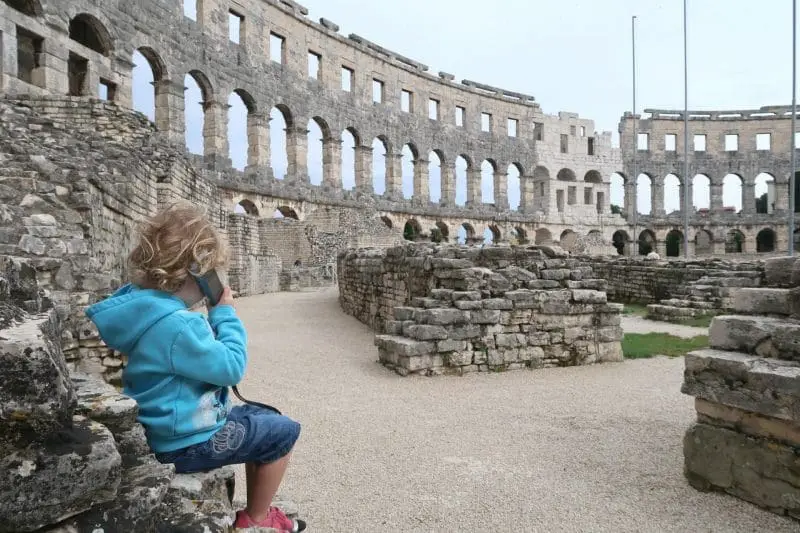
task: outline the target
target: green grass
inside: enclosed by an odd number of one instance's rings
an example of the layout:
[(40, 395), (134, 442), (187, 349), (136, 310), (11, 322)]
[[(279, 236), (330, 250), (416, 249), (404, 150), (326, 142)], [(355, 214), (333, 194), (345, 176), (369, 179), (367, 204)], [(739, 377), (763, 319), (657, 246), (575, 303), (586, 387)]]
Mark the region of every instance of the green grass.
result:
[(631, 304), (625, 304), (623, 310), (623, 314), (627, 316), (634, 316), (645, 317), (647, 314), (647, 306), (643, 304), (629, 303)]
[(705, 315), (707, 316), (702, 316), (688, 319), (677, 322), (679, 324), (688, 326), (705, 328), (709, 328), (714, 317), (711, 315)]
[(625, 358), (631, 359), (648, 358), (659, 355), (674, 357), (682, 356), (689, 352), (708, 347), (708, 336), (697, 336), (690, 339), (678, 337), (664, 333), (649, 333), (647, 334), (625, 334), (622, 341), (623, 354)]

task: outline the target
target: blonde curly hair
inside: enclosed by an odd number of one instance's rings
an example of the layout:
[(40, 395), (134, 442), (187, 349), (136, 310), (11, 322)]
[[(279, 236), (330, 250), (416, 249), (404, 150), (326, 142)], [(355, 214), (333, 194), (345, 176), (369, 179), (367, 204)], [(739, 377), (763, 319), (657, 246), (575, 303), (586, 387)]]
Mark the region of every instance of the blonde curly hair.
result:
[(132, 282), (144, 288), (153, 289), (174, 293), (180, 289), (189, 275), (190, 268), (195, 265), (199, 274), (203, 274), (213, 269), (223, 268), (227, 265), (228, 255), (227, 244), (202, 210), (184, 201), (170, 205), (145, 221), (139, 231), (139, 242), (130, 255), (128, 259)]

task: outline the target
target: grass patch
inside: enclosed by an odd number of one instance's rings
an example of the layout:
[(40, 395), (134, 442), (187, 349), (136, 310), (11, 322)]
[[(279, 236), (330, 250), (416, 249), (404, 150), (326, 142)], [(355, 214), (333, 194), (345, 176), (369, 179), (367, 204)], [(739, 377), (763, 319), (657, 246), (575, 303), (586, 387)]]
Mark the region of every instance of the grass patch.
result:
[(623, 314), (627, 316), (631, 316), (646, 317), (647, 313), (647, 306), (642, 304), (633, 304), (625, 304), (623, 310)]
[(650, 333), (646, 334), (625, 334), (622, 341), (623, 354), (625, 358), (631, 359), (648, 358), (659, 355), (674, 357), (682, 356), (692, 351), (708, 347), (708, 336), (703, 335), (687, 339), (664, 333)]
[(680, 321), (679, 324), (694, 327), (709, 328), (714, 317), (713, 315), (708, 315), (704, 316), (701, 316)]

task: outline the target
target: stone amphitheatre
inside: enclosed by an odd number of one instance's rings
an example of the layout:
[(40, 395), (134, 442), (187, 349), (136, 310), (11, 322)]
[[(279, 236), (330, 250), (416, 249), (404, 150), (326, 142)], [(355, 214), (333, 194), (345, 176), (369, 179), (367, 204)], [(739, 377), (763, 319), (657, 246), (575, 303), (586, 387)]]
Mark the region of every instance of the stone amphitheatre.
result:
[[(302, 513), (316, 531), (476, 531), (512, 523), (517, 531), (797, 531), (800, 514), (800, 263), (788, 256), (791, 111), (788, 107), (690, 112), (689, 176), (683, 176), (683, 111), (647, 110), (645, 116), (621, 115), (620, 145), (576, 113), (545, 114), (534, 97), (443, 73), (356, 35), (343, 36), (332, 20), (312, 21), (304, 7), (290, 0), (1, 0), (0, 5), (0, 360), (0, 531), (158, 532), (229, 531), (233, 508), (243, 497), (242, 473), (234, 468), (181, 476), (151, 456), (134, 402), (118, 392), (127, 356), (107, 349), (82, 311), (126, 282), (126, 258), (140, 220), (180, 198), (204, 207), (232, 246), (229, 279), (251, 339), (245, 396), (261, 396), (303, 422), (304, 433), (282, 493), (287, 511)], [(626, 360), (625, 338), (636, 331), (708, 336), (706, 346), (681, 357)], [(153, 120), (134, 110), (134, 56), (146, 58), (152, 80)], [(233, 94), (248, 109), (240, 137), (247, 146), (246, 166), (233, 167), (228, 103)], [(202, 99), (202, 154), (187, 149), (191, 102), (186, 97), (188, 85), (198, 86)], [(666, 200), (685, 186), (696, 201), (675, 211)], [(683, 250), (683, 209), (689, 209), (689, 250)], [(625, 190), (623, 205), (612, 205), (612, 181)], [(626, 314), (635, 305), (646, 307), (648, 320)], [(286, 161), (285, 173), (275, 171), (275, 155)], [(286, 153), (272, 154), (279, 133)], [(320, 148), (322, 169), (310, 169)], [(703, 329), (685, 325), (711, 318)]]

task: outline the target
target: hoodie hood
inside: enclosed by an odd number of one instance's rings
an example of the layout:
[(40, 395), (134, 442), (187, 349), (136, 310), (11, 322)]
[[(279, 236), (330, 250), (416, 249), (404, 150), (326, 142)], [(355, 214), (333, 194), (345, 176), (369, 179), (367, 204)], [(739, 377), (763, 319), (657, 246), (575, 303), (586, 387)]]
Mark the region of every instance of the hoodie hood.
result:
[(121, 288), (110, 297), (87, 308), (86, 315), (97, 327), (102, 339), (110, 348), (123, 353), (128, 353), (134, 348), (141, 337), (147, 330), (164, 317), (176, 311), (188, 309), (183, 300), (171, 294), (161, 291), (140, 288), (132, 284), (127, 284)]

